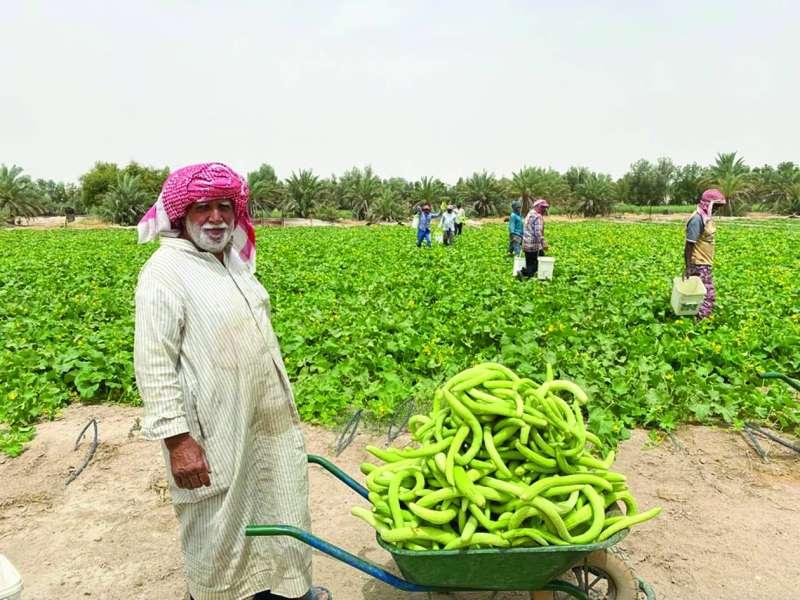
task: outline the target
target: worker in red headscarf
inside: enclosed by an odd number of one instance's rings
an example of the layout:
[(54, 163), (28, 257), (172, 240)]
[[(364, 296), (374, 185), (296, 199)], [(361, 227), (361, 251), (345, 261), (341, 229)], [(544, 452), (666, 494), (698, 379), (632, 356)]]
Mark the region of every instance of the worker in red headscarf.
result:
[(533, 277), (538, 272), (538, 257), (543, 256), (548, 247), (548, 245), (544, 237), (544, 217), (548, 213), (549, 203), (546, 199), (540, 198), (535, 200), (525, 219), (523, 234), (523, 239), (522, 248), (524, 252), (526, 260), (526, 267), (517, 273), (517, 278), (521, 280), (528, 277)]
[(697, 314), (697, 319), (704, 319), (710, 315), (715, 303), (716, 295), (712, 272), (715, 249), (715, 238), (716, 226), (712, 218), (712, 214), (715, 205), (723, 205), (727, 202), (720, 190), (712, 188), (704, 191), (699, 200), (696, 210), (687, 222), (684, 251), (684, 277), (697, 276), (701, 279), (706, 289), (706, 295)]

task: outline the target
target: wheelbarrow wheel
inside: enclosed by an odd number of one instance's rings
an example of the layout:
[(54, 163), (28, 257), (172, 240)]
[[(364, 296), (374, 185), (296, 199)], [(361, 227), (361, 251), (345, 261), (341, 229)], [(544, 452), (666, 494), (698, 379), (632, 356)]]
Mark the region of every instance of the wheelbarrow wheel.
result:
[[(639, 596), (639, 587), (638, 582), (633, 571), (622, 559), (612, 552), (600, 550), (587, 555), (580, 563), (574, 565), (565, 579), (583, 591), (593, 600), (637, 600)], [(555, 592), (553, 600), (565, 600), (571, 597), (562, 592)]]

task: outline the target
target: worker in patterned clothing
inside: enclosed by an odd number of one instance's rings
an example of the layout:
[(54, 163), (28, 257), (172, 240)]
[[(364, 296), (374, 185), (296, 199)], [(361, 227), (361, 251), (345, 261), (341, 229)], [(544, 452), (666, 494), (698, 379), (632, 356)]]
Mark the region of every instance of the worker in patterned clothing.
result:
[(180, 168), (169, 176), (157, 201), (138, 225), (141, 244), (159, 238), (160, 246), (141, 269), (135, 296), (136, 310), (134, 356), (137, 385), (144, 403), (143, 435), (161, 442), (173, 506), (178, 519), (190, 597), (195, 600), (286, 599), (331, 600), (328, 590), (311, 586), (311, 554), (308, 546), (288, 538), (250, 538), (243, 535), (247, 524), (279, 523), (309, 529), (308, 482), (305, 444), (289, 380), (271, 323), (269, 295), (255, 277), (255, 234), (247, 211), (248, 189), (243, 178), (221, 163), (207, 163)]
[(526, 264), (525, 268), (517, 273), (517, 278), (521, 280), (535, 276), (538, 270), (538, 258), (543, 255), (548, 248), (548, 244), (544, 237), (544, 217), (548, 214), (549, 203), (546, 199), (540, 198), (535, 200), (525, 219), (524, 227), (522, 248), (525, 254)]
[(716, 225), (712, 219), (712, 215), (715, 205), (723, 205), (727, 202), (720, 190), (712, 188), (704, 191), (699, 200), (697, 208), (686, 224), (686, 234), (684, 250), (684, 278), (691, 276), (698, 276), (702, 281), (706, 289), (706, 295), (697, 314), (697, 319), (701, 320), (711, 315), (716, 299), (716, 293), (712, 273), (715, 249), (715, 239)]

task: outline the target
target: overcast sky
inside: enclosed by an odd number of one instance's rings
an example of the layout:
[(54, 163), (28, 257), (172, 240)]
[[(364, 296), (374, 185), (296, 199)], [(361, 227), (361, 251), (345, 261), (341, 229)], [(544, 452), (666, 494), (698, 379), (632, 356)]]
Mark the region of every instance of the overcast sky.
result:
[(244, 173), (267, 161), (282, 178), (305, 167), (325, 176), (369, 163), (383, 177), (437, 176), (449, 182), (480, 169), (507, 176), (525, 164), (563, 169), (580, 164), (620, 177), (635, 159), (668, 156), (678, 163), (711, 163), (718, 151), (737, 151), (752, 165), (800, 159), (800, 3), (771, 1), (563, 1), (559, 2), (371, 1), (268, 2), (259, 0), (118, 2), (3, 0), (0, 16), (0, 163), (21, 165), (32, 177), (75, 180), (97, 160), (175, 167), (199, 161), (223, 161)]

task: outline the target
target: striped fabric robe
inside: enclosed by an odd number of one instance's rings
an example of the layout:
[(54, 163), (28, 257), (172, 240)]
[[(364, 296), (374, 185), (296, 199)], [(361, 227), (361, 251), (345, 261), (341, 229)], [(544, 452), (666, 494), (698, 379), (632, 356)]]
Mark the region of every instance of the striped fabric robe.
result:
[(162, 445), (173, 504), (178, 518), (190, 594), (197, 600), (241, 600), (265, 589), (289, 598), (303, 596), (311, 584), (311, 555), (309, 547), (285, 537), (244, 537), (244, 527), (249, 524), (290, 524), (309, 530), (308, 485), (305, 446), (289, 381), (270, 319), (270, 306), (268, 293), (238, 260), (226, 256), (225, 266), (211, 254), (197, 249), (191, 241), (162, 236), (161, 245), (141, 270), (136, 295), (135, 364), (137, 385), (144, 402), (143, 434), (150, 439), (161, 439), (187, 432), (205, 449), (212, 486), (189, 490), (178, 488), (172, 478), (166, 446)]

